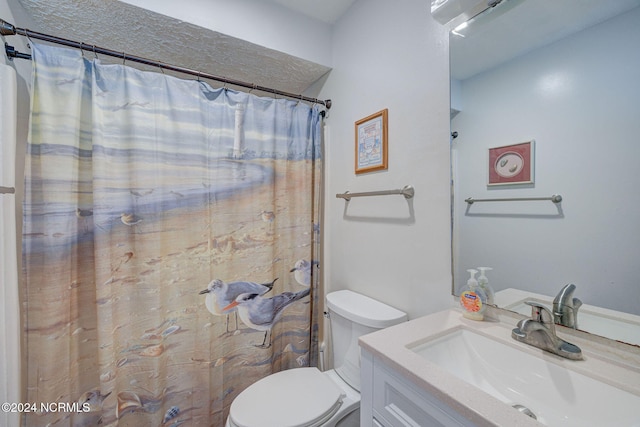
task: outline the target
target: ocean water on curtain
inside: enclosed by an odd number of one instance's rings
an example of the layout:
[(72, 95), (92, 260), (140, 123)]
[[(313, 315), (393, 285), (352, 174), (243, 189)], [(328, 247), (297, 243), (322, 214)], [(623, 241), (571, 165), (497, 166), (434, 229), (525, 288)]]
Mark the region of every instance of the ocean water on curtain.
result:
[(34, 63), (30, 136), (26, 167), (23, 250), (27, 401), (32, 402), (82, 402), (90, 411), (37, 412), (25, 415), (25, 426), (58, 425), (150, 426), (163, 425), (222, 426), (232, 399), (247, 386), (272, 372), (313, 364), (318, 317), (315, 308), (317, 276), (318, 214), (320, 175), (320, 109), (284, 99), (265, 98), (223, 89), (214, 90), (204, 82), (185, 80), (87, 59), (79, 51), (33, 44)]

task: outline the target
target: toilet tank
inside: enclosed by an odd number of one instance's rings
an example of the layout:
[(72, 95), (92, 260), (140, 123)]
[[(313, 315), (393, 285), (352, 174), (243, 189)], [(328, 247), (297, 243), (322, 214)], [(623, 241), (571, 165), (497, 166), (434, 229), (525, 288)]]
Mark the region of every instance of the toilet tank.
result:
[(337, 374), (354, 389), (360, 391), (360, 350), (358, 344), (358, 338), (363, 335), (406, 321), (407, 317), (406, 313), (366, 296), (347, 290), (341, 290), (327, 294), (326, 298), (329, 314), (331, 331), (333, 364)]

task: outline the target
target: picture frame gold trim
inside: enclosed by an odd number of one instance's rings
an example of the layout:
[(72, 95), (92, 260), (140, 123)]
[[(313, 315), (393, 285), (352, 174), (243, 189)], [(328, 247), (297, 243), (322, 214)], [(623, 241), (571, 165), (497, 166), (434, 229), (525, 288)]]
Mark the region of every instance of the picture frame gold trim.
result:
[(368, 116), (355, 122), (355, 173), (357, 174), (388, 169), (388, 109), (385, 109)]

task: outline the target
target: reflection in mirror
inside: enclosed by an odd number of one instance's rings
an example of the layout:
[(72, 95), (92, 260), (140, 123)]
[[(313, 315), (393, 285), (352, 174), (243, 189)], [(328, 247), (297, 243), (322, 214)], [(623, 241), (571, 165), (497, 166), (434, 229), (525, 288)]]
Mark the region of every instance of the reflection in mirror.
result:
[[(453, 220), (453, 293), (457, 295), (466, 281), (466, 269), (488, 266), (494, 268), (488, 275), (498, 306), (529, 315), (523, 305), (525, 299), (537, 300), (551, 309), (555, 298), (566, 284), (576, 284), (572, 295), (582, 302), (576, 318), (577, 328), (622, 341), (640, 345), (640, 165), (640, 54), (640, 0), (504, 0), (498, 6), (469, 21), (466, 28), (458, 27), (450, 34), (452, 114), (451, 130), (459, 135), (452, 140)], [(532, 182), (488, 185), (490, 169), (499, 166), (490, 162), (489, 149), (527, 142), (536, 141), (531, 154)], [(548, 198), (555, 194), (563, 196), (559, 204), (548, 200), (479, 202), (465, 203), (466, 198), (483, 199)]]

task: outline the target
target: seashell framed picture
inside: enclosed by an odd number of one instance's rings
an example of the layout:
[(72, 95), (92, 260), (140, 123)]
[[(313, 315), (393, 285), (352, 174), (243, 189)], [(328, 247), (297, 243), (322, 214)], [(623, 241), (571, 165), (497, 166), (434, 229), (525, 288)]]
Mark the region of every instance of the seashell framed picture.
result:
[(489, 148), (488, 165), (488, 186), (530, 184), (534, 184), (534, 146), (535, 140), (504, 146)]

